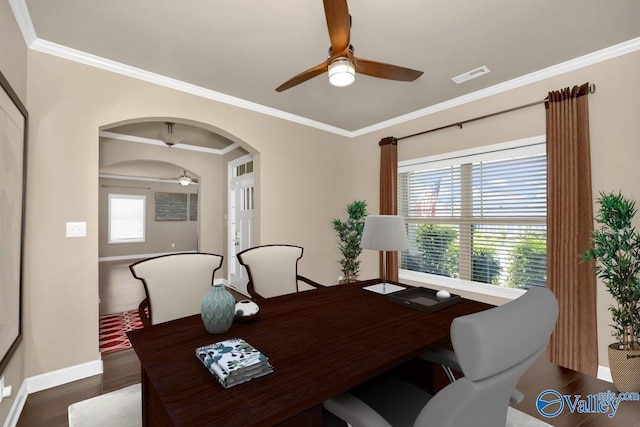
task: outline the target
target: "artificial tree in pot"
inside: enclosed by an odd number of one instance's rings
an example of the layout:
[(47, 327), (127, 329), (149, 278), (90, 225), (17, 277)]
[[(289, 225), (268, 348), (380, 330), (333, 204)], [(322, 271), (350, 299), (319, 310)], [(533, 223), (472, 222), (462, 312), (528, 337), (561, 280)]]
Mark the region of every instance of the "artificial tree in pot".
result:
[(336, 231), (339, 241), (339, 248), (343, 257), (339, 261), (344, 279), (340, 282), (351, 282), (356, 281), (359, 275), (360, 262), (358, 258), (362, 251), (360, 244), (364, 227), (364, 219), (367, 214), (367, 201), (357, 200), (347, 206), (347, 212), (348, 218), (344, 221), (336, 217), (332, 222), (333, 229)]
[(614, 335), (618, 341), (609, 346), (609, 359), (611, 372), (614, 384), (619, 391), (640, 391), (640, 234), (631, 223), (636, 212), (635, 201), (626, 198), (620, 193), (600, 193), (600, 197), (597, 201), (600, 207), (596, 221), (599, 226), (592, 234), (592, 248), (582, 255), (584, 260), (596, 260), (596, 274), (601, 280), (615, 301), (609, 308), (613, 318)]

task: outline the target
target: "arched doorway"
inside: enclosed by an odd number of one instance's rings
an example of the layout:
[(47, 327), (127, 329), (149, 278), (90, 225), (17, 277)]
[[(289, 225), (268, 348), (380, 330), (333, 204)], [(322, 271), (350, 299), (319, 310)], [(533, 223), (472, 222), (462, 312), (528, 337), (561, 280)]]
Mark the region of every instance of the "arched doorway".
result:
[[(227, 166), (230, 161), (249, 154), (240, 144), (212, 130), (209, 126), (185, 120), (161, 118), (152, 119), (146, 118), (104, 126), (100, 132), (99, 182), (100, 188), (99, 290), (101, 298), (100, 315), (105, 315), (135, 310), (144, 296), (144, 291), (139, 282), (131, 276), (127, 266), (140, 259), (173, 252), (197, 251), (221, 254), (227, 258)], [(120, 244), (108, 243), (109, 218), (107, 194), (133, 194), (146, 195), (146, 208), (145, 241)], [(167, 197), (183, 207), (184, 213), (164, 220), (157, 208), (160, 197)], [(216, 275), (215, 280), (226, 282), (227, 274), (225, 265)], [(192, 180), (186, 187), (177, 182), (181, 175), (186, 175)], [(110, 279), (117, 280), (117, 284), (105, 282)], [(111, 293), (107, 288), (117, 289)]]

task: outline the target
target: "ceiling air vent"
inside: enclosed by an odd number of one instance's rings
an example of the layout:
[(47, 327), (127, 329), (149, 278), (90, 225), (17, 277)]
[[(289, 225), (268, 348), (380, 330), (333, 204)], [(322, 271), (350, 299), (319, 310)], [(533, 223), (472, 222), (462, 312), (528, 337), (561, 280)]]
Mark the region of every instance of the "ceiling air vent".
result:
[(490, 71), (485, 65), (476, 69), (469, 71), (457, 76), (452, 78), (453, 81), (458, 84), (475, 78), (490, 73)]

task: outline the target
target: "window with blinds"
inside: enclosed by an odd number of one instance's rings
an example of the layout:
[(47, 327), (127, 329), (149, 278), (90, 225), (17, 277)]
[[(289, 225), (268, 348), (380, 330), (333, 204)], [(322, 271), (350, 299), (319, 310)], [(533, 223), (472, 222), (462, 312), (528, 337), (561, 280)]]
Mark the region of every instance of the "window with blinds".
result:
[(146, 195), (118, 194), (108, 194), (108, 244), (127, 243), (134, 243), (145, 242), (145, 215)]
[(400, 269), (512, 288), (523, 288), (546, 285), (546, 163), (545, 144), (537, 139), (488, 147), (482, 153), (472, 152), (453, 153), (449, 156), (403, 163), (399, 168), (398, 183), (398, 202), (399, 214), (405, 216), (410, 244), (409, 250), (402, 253), (400, 259)]

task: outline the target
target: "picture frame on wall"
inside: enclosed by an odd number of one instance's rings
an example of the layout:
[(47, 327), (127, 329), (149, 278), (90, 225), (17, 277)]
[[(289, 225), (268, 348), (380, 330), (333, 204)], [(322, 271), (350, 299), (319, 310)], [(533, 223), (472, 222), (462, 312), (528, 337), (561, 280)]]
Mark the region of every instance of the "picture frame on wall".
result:
[(4, 75), (0, 71), (0, 233), (0, 375), (5, 370), (22, 339), (22, 299), (23, 253), (25, 191), (27, 124), (28, 115), (26, 109)]

